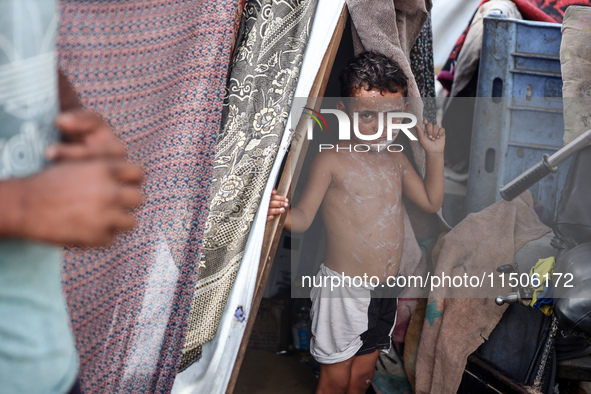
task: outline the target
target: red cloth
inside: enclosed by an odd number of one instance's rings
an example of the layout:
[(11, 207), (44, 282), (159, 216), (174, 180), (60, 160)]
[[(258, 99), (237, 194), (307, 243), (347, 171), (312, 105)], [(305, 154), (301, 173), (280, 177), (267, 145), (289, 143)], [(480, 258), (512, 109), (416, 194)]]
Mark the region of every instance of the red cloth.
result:
[[(550, 15), (546, 13), (540, 8), (541, 4), (536, 4), (539, 3), (535, 0), (513, 0), (525, 20), (530, 20), (537, 21), (554, 23), (555, 22), (562, 23), (562, 18), (558, 19), (552, 18)], [(541, 0), (540, 3), (544, 3)], [(488, 0), (482, 2), (484, 3)]]

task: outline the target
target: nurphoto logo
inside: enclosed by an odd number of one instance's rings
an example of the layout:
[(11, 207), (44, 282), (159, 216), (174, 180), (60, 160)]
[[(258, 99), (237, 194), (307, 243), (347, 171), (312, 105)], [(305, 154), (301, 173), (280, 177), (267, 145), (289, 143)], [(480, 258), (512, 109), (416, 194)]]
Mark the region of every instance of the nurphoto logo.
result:
[[(346, 146), (342, 146), (331, 144), (319, 144), (319, 151), (333, 149), (337, 151), (374, 152), (386, 151), (395, 153), (403, 151), (403, 146), (393, 143), (401, 130), (411, 141), (418, 141), (410, 130), (417, 125), (417, 116), (407, 112), (353, 112), (353, 122), (346, 112), (336, 109), (323, 109), (319, 112), (307, 107), (303, 108), (308, 111), (303, 113), (309, 117), (307, 121), (307, 138), (312, 142), (314, 133), (314, 122), (318, 125), (321, 132), (328, 131), (328, 125), (322, 114), (331, 114), (336, 116), (338, 123), (338, 141), (348, 141), (352, 140), (356, 143)], [(360, 128), (360, 117), (367, 125), (368, 121), (373, 122), (370, 133), (362, 132)], [(386, 134), (384, 138), (384, 122), (386, 129)], [(411, 120), (407, 123), (402, 123), (406, 120)], [(365, 129), (369, 128), (365, 124)]]

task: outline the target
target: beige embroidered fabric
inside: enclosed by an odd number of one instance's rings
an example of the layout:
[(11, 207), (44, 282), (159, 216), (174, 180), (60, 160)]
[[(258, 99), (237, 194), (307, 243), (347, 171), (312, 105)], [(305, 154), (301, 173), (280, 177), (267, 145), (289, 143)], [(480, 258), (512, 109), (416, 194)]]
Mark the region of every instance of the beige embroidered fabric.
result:
[(255, 215), (285, 128), (315, 12), (316, 2), (312, 0), (265, 1), (261, 0), (246, 1), (227, 85), (222, 124), (214, 164), (209, 217), (206, 223), (203, 251), (180, 370), (185, 369), (200, 358), (202, 345), (214, 337), (239, 267)]

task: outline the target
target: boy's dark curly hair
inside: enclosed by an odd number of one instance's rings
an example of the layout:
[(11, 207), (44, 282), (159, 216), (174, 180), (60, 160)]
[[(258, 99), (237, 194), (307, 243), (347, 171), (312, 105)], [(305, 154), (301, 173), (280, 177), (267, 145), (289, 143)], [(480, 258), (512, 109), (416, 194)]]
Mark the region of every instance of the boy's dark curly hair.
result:
[(363, 88), (367, 90), (377, 89), (381, 92), (387, 91), (395, 93), (402, 90), (405, 98), (408, 93), (408, 79), (398, 64), (386, 56), (382, 54), (374, 52), (363, 52), (349, 61), (347, 65), (341, 72), (339, 76), (341, 88), (341, 97), (351, 97), (355, 90)]

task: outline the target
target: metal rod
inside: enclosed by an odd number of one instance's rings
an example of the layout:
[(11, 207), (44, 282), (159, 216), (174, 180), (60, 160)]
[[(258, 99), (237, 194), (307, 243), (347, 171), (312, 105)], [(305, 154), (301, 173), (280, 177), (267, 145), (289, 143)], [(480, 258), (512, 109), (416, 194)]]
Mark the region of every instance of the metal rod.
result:
[(584, 133), (549, 157), (548, 156), (547, 163), (553, 168), (555, 168), (562, 162), (567, 158), (591, 143), (591, 128)]

